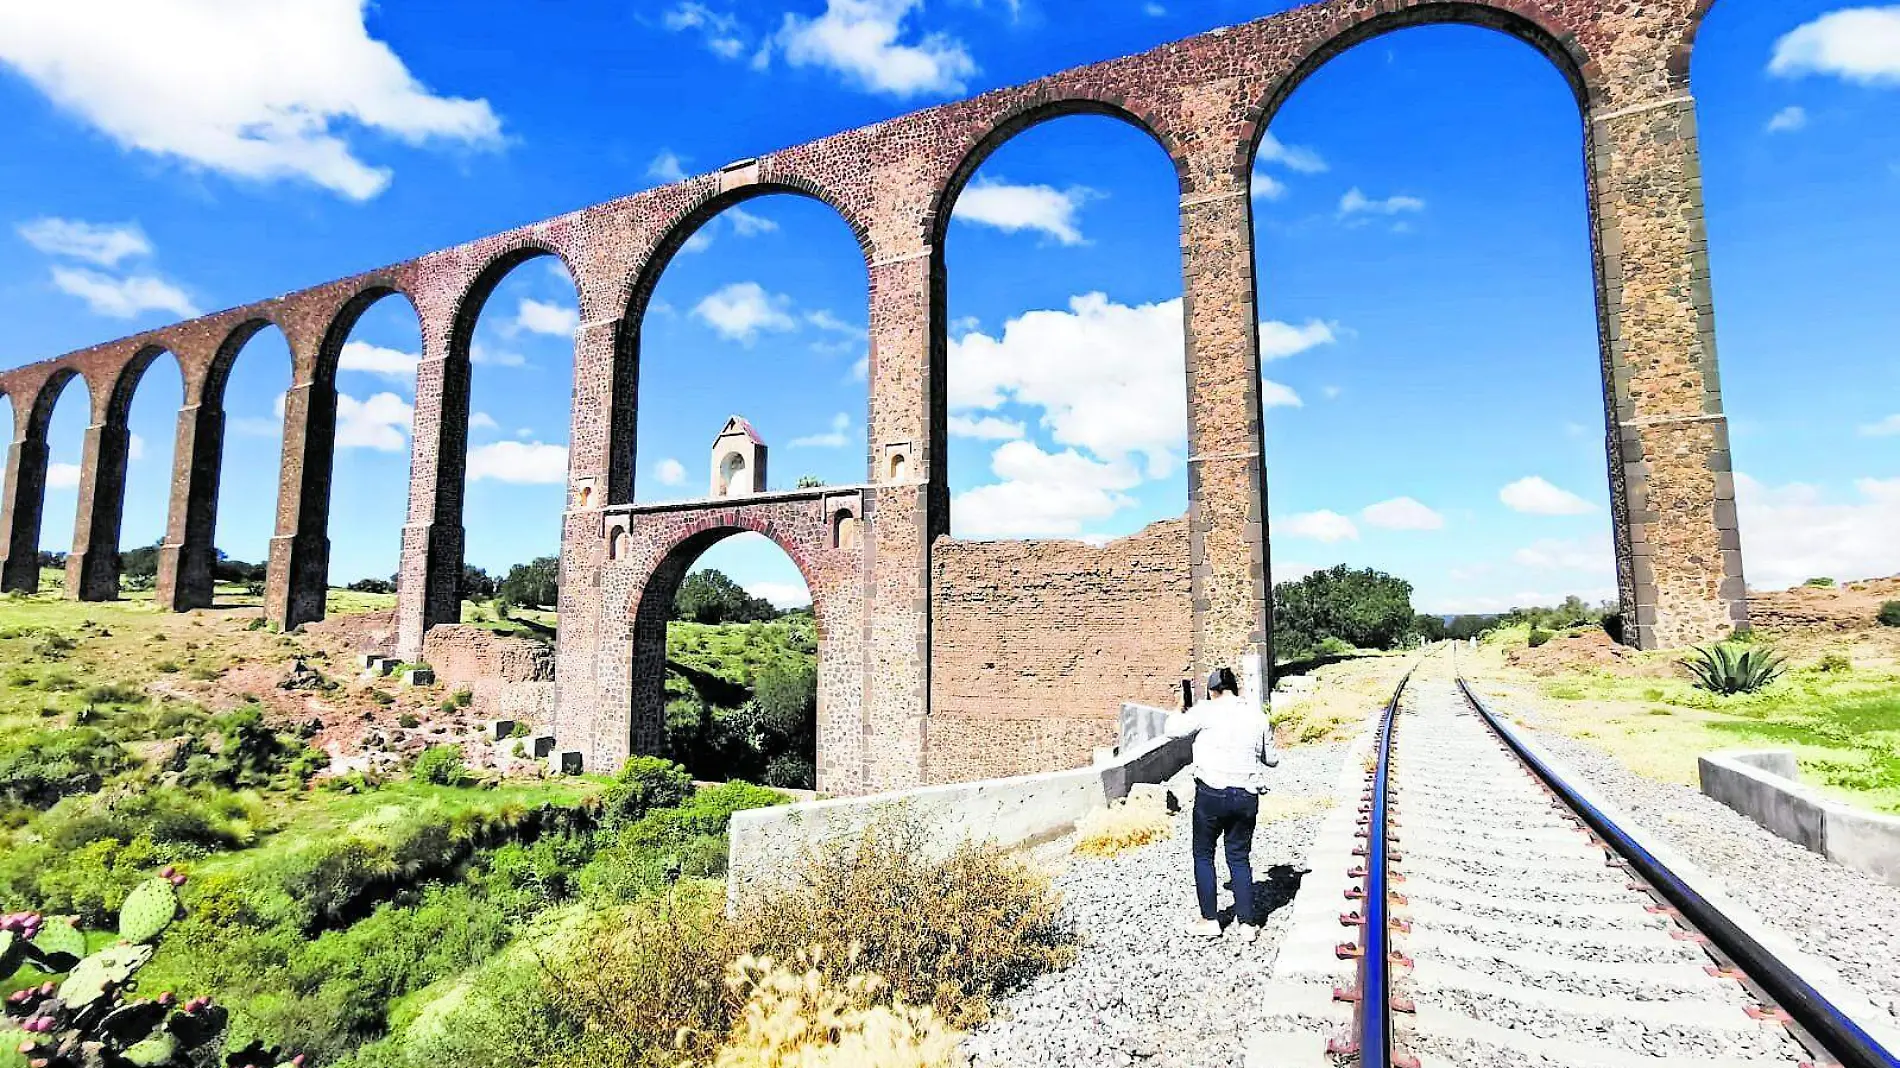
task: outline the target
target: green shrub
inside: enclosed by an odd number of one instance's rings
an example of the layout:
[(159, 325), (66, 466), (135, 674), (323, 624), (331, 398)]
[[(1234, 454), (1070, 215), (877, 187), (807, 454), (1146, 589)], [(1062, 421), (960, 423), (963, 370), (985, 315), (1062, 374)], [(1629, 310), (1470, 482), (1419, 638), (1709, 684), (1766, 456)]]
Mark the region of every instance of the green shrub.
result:
[(366, 696), (377, 705), (387, 707), (395, 702), (395, 697), (387, 692), (380, 689), (372, 688), (367, 692)]
[(416, 759), (412, 772), (415, 781), (444, 786), (461, 786), (468, 777), (461, 748), (456, 745), (437, 745), (428, 747)]
[(1549, 642), (1553, 636), (1551, 632), (1538, 628), (1534, 628), (1529, 631), (1527, 642), (1529, 648), (1538, 648)]
[(1807, 580), (1802, 584), (1806, 587), (1817, 588), (1832, 588), (1836, 586), (1836, 580), (1830, 577), (1815, 577)]
[(69, 730), (25, 732), (0, 741), (0, 801), (40, 807), (51, 805), (62, 797), (97, 791), (109, 776), (129, 766), (132, 760), (119, 743), (93, 727), (81, 727)]
[(1844, 673), (1852, 670), (1852, 663), (1849, 658), (1841, 654), (1830, 653), (1823, 656), (1816, 665), (1816, 670), (1823, 673)]
[(620, 770), (613, 785), (603, 794), (601, 822), (604, 828), (612, 830), (645, 817), (652, 810), (679, 805), (693, 794), (691, 777), (683, 767), (662, 758), (637, 755), (627, 760)]
[(180, 773), (180, 782), (186, 785), (206, 784), (228, 788), (291, 787), (303, 785), (311, 775), (329, 764), (329, 755), (298, 738), (277, 732), (263, 721), (262, 705), (246, 704), (224, 715), (213, 717), (210, 724), (219, 742), (214, 749), (203, 735), (193, 735), (174, 753), (169, 768)]
[(1900, 600), (1885, 601), (1880, 607), (1876, 617), (1879, 624), (1890, 627), (1900, 627)]
[(420, 721), (418, 717), (411, 713), (405, 712), (398, 717), (398, 725), (404, 729), (414, 729), (420, 726)]
[(1728, 695), (1755, 692), (1769, 685), (1785, 671), (1785, 660), (1768, 645), (1742, 646), (1731, 641), (1695, 648), (1690, 656), (1679, 662), (1690, 674), (1697, 687), (1712, 693)]
[(459, 688), (451, 694), (449, 699), (456, 708), (466, 708), (472, 704), (473, 696), (472, 690), (465, 688)]

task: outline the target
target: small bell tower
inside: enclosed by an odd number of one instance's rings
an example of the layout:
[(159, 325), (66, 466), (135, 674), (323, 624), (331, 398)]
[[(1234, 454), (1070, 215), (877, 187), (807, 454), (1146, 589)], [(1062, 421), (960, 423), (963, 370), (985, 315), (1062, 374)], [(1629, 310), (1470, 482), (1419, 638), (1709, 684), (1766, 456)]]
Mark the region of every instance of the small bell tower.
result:
[(711, 451), (711, 480), (710, 495), (715, 498), (743, 496), (765, 492), (767, 485), (767, 447), (750, 423), (742, 417), (735, 415), (729, 419), (713, 443)]

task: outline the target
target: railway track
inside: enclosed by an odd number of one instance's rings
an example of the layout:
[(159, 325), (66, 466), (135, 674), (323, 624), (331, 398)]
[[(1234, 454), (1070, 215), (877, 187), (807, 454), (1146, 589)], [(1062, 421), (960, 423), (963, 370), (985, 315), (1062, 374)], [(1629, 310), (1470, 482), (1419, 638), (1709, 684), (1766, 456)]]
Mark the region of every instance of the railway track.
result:
[[(1248, 1068), (1355, 1060), (1365, 1068), (1412, 1065), (1596, 1068), (1752, 1068), (1841, 1065), (1851, 1068), (1900, 1068), (1900, 1060), (1850, 1014), (1816, 989), (1800, 962), (1791, 964), (1662, 862), (1640, 833), (1633, 833), (1487, 707), (1457, 674), (1451, 655), (1424, 656), (1394, 693), (1372, 741), (1346, 878), (1313, 886), (1322, 899), (1304, 905), (1310, 927), (1331, 891), (1351, 940), (1334, 946), (1335, 956), (1351, 966), (1331, 990), (1280, 980), (1274, 990), (1305, 1037), (1331, 1030), (1325, 1057), (1290, 1033), (1262, 1036), (1249, 1049)], [(1328, 1023), (1343, 1005), (1352, 1009), (1349, 1028)], [(1313, 862), (1316, 876), (1329, 854), (1322, 845)], [(1352, 814), (1340, 813), (1332, 833), (1350, 825)]]

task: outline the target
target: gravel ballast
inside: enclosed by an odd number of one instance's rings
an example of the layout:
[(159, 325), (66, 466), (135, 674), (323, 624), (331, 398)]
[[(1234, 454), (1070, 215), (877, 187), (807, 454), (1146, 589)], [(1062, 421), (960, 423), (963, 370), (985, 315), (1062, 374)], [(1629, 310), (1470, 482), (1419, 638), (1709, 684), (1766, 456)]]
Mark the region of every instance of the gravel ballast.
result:
[(1653, 780), (1635, 774), (1602, 748), (1543, 727), (1537, 700), (1520, 690), (1491, 683), (1479, 687), (1500, 713), (1517, 717), (1535, 729), (1535, 739), (1595, 786), (1639, 824), (1657, 834), (1701, 868), (1722, 881), (1728, 892), (1792, 938), (1801, 948), (1832, 964), (1846, 981), (1900, 1022), (1900, 888), (1829, 860), (1769, 832), (1746, 817), (1687, 786)]
[[(1174, 787), (1185, 808), (1173, 817), (1173, 836), (1165, 841), (1102, 859), (1071, 857), (1065, 841), (1037, 852), (1046, 860), (1061, 857), (1055, 883), (1064, 895), (1064, 908), (1086, 940), (1071, 968), (1041, 977), (1001, 1002), (996, 1017), (964, 1042), (974, 1067), (1149, 1065), (1159, 1068), (1241, 1068), (1241, 1039), (1271, 1015), (1263, 997), (1307, 850), (1325, 814), (1324, 810), (1267, 821), (1276, 799), (1329, 796), (1340, 773), (1345, 745), (1284, 749), (1272, 795), (1265, 799), (1252, 854), (1258, 900), (1268, 912), (1259, 942), (1245, 946), (1230, 927), (1218, 940), (1196, 939), (1185, 932), (1196, 917), (1187, 806), (1191, 805), (1192, 782), (1178, 779)], [(1223, 910), (1232, 901), (1223, 888)]]

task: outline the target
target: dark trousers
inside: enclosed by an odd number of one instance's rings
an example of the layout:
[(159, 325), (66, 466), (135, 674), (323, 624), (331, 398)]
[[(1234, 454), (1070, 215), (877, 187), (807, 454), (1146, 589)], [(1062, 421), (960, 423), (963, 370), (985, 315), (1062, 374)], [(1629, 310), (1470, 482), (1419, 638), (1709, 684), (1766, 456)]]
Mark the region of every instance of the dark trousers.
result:
[(1235, 899), (1235, 922), (1255, 925), (1258, 921), (1254, 912), (1251, 849), (1258, 811), (1258, 794), (1237, 788), (1214, 789), (1197, 782), (1192, 824), (1192, 851), (1199, 908), (1203, 919), (1218, 919), (1217, 878), (1214, 854), (1217, 839), (1224, 838), (1225, 851)]

